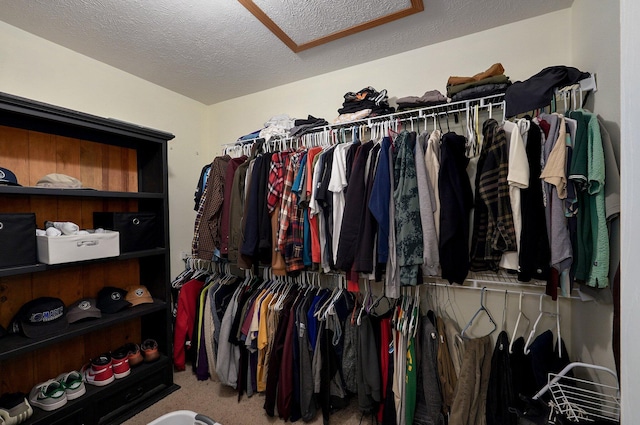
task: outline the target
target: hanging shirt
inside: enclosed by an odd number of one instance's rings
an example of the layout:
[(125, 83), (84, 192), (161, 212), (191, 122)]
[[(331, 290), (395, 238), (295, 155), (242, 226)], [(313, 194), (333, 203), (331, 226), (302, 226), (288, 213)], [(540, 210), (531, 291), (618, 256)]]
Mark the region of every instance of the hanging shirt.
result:
[(367, 160), (370, 152), (373, 147), (373, 142), (370, 141), (359, 146), (355, 155), (353, 163), (353, 167), (350, 178), (349, 189), (345, 197), (345, 206), (343, 214), (343, 222), (338, 243), (338, 252), (336, 262), (336, 268), (345, 271), (350, 271), (355, 259), (357, 248), (362, 242), (362, 234), (364, 226), (364, 214), (366, 210), (366, 204), (365, 199), (366, 195), (365, 174)]
[(522, 227), (520, 239), (519, 264), (518, 280), (527, 282), (534, 278), (546, 280), (549, 274), (550, 262), (550, 248), (547, 231), (542, 186), (540, 179), (541, 167), (540, 162), (542, 146), (542, 132), (536, 123), (530, 121), (530, 127), (527, 137), (526, 151), (529, 168), (529, 187), (521, 190), (521, 197)]
[(476, 178), (476, 194), (474, 218), (473, 238), (471, 248), (471, 267), (473, 271), (492, 270), (496, 271), (503, 252), (516, 250), (516, 241), (507, 180), (508, 172), (508, 158), (506, 138), (505, 132), (494, 119), (488, 119), (483, 125), (483, 145), (478, 164), (478, 172)]
[(426, 134), (421, 134), (415, 146), (415, 156), (416, 174), (418, 191), (420, 215), (420, 219), (423, 232), (423, 260), (422, 269), (423, 275), (430, 276), (434, 276), (439, 275), (439, 263), (438, 240), (436, 231), (434, 218), (435, 206), (435, 198), (426, 168), (424, 153), (427, 143)]
[(578, 134), (576, 140), (576, 147), (572, 165), (572, 178), (583, 183), (580, 187), (579, 196), (578, 235), (578, 247), (576, 273), (576, 278), (584, 280), (587, 285), (598, 288), (608, 287), (609, 246), (608, 231), (606, 225), (606, 215), (604, 186), (605, 172), (605, 162), (600, 129), (596, 115), (583, 110), (570, 112), (571, 117), (578, 120)]
[(441, 133), (439, 130), (435, 130), (430, 133), (427, 141), (427, 145), (424, 157), (425, 164), (428, 176), (428, 182), (431, 187), (431, 193), (433, 193), (434, 203), (434, 209), (433, 213), (437, 240), (439, 240), (440, 234), (440, 201), (438, 179), (440, 167), (440, 145)]
[(228, 154), (220, 157), (216, 157), (212, 163), (210, 172), (205, 191), (203, 194), (204, 200), (198, 213), (195, 221), (194, 238), (192, 244), (192, 253), (195, 258), (209, 260), (213, 260), (215, 251), (220, 245), (220, 223), (222, 210), (222, 206), (224, 199), (224, 188), (226, 169), (231, 158)]
[(222, 211), (220, 223), (220, 244), (219, 248), (222, 255), (227, 255), (230, 235), (230, 226), (231, 222), (230, 215), (231, 208), (234, 178), (239, 166), (247, 160), (247, 156), (244, 155), (238, 158), (234, 158), (229, 161), (229, 165), (226, 170), (225, 176), (224, 197), (222, 207)]
[(348, 144), (342, 144), (335, 147), (333, 158), (333, 165), (328, 189), (333, 195), (333, 199), (332, 212), (333, 216), (332, 249), (334, 265), (337, 262), (339, 239), (341, 232), (345, 201), (345, 194), (344, 190), (348, 184), (346, 174), (347, 161), (346, 160), (346, 152), (351, 146)]
[(395, 209), (396, 252), (398, 264), (400, 268), (400, 282), (402, 286), (410, 285), (417, 286), (418, 270), (423, 263), (423, 237), (420, 210), (420, 203), (414, 151), (416, 147), (416, 133), (403, 131), (395, 140), (396, 149), (394, 156), (394, 192), (393, 196)]
[(439, 243), (442, 277), (450, 282), (463, 283), (469, 271), (469, 214), (473, 205), (473, 197), (470, 183), (467, 177), (466, 168), (469, 161), (465, 154), (466, 142), (465, 137), (452, 133), (447, 133), (442, 137), (440, 172), (438, 178), (440, 201), (440, 238)]
[(391, 189), (391, 183), (389, 165), (389, 152), (391, 145), (391, 140), (386, 136), (382, 141), (379, 156), (378, 165), (376, 169), (371, 197), (368, 206), (378, 224), (377, 259), (378, 263), (386, 264), (388, 256), (389, 242), (388, 244), (390, 222), (389, 221), (389, 209)]
[(334, 265), (333, 252), (333, 193), (328, 189), (332, 173), (335, 148), (331, 146), (322, 156), (322, 169), (320, 173), (318, 186), (316, 188), (316, 199), (321, 207), (322, 215), (320, 218), (324, 232), (321, 233), (325, 236), (321, 237), (321, 257), (323, 272), (328, 273)]
[(527, 158), (525, 145), (521, 134), (520, 125), (506, 120), (502, 126), (509, 141), (508, 154), (508, 174), (507, 179), (509, 186), (509, 197), (512, 211), (516, 242), (516, 250), (505, 252), (502, 256), (500, 263), (500, 267), (512, 270), (519, 270), (518, 252), (520, 249), (520, 243), (522, 228), (522, 217), (521, 190), (526, 189), (529, 185), (529, 164)]
[[(365, 199), (363, 203), (363, 227), (361, 233), (360, 242), (356, 249), (356, 255), (353, 268), (354, 272), (370, 273), (374, 272), (376, 268), (376, 243), (378, 232), (378, 226), (375, 218), (368, 207), (373, 193), (374, 178), (377, 168), (381, 145), (375, 142), (373, 147), (369, 153), (367, 164), (365, 186)], [(370, 280), (375, 279), (375, 275), (372, 276)]]
[[(552, 268), (547, 282), (546, 293), (556, 300), (562, 274), (566, 276), (572, 265), (574, 256), (571, 241), (565, 210), (564, 202), (559, 197), (558, 187), (543, 180), (543, 191), (547, 224), (547, 230), (551, 252), (551, 264)], [(541, 128), (546, 121), (549, 130), (543, 144), (542, 163), (544, 169), (557, 142), (563, 148), (567, 147), (565, 138), (559, 139), (560, 129), (559, 114), (541, 114), (539, 117)]]
[(314, 263), (321, 263), (321, 258), (318, 223), (318, 208), (317, 201), (315, 201), (314, 191), (319, 177), (319, 173), (316, 173), (316, 165), (318, 164), (319, 156), (318, 156), (322, 151), (322, 147), (314, 147), (308, 150), (307, 169), (306, 190), (309, 201), (309, 209), (308, 213), (309, 217), (309, 231), (311, 254), (311, 261)]

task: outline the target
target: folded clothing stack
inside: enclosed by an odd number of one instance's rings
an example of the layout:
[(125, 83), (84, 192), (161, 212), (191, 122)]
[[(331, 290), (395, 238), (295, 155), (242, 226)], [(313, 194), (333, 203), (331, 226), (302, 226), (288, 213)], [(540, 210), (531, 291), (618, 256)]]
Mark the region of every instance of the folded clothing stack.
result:
[(426, 92), (421, 96), (408, 96), (402, 97), (397, 99), (397, 106), (399, 111), (403, 110), (420, 108), (425, 107), (435, 106), (446, 103), (448, 100), (440, 91), (436, 90), (431, 90)]
[(317, 127), (326, 125), (329, 123), (323, 118), (317, 118), (309, 114), (307, 119), (297, 119), (294, 121), (294, 125), (290, 130), (290, 136), (294, 137), (296, 136), (300, 136), (308, 132)]
[(264, 138), (266, 142), (270, 141), (273, 138), (284, 138), (289, 136), (289, 131), (294, 125), (294, 120), (286, 114), (281, 114), (272, 117), (266, 122), (264, 123), (264, 127), (261, 131), (260, 129), (259, 138)]
[(353, 92), (349, 92), (344, 95), (344, 100), (342, 108), (338, 109), (338, 113), (342, 115), (369, 109), (370, 111), (369, 116), (375, 116), (389, 114), (395, 112), (395, 108), (389, 106), (386, 88), (379, 92), (374, 88), (369, 86), (355, 93)]
[(504, 73), (504, 69), (501, 63), (496, 63), (486, 70), (471, 77), (450, 76), (447, 82), (447, 96), (453, 101), (460, 101), (480, 97), (489, 96), (495, 94), (504, 93), (511, 84), (510, 80)]

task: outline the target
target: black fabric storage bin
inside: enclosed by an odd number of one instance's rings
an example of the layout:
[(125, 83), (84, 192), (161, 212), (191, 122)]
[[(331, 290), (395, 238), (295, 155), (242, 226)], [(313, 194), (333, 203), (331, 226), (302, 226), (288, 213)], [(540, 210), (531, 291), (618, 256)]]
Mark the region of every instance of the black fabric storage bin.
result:
[(114, 230), (119, 232), (120, 250), (121, 253), (151, 249), (155, 248), (160, 246), (161, 234), (157, 224), (156, 214), (148, 212), (94, 212), (93, 216), (94, 228), (103, 228), (107, 230)]
[(34, 213), (4, 213), (0, 215), (0, 267), (10, 267), (37, 264), (36, 236), (36, 217)]

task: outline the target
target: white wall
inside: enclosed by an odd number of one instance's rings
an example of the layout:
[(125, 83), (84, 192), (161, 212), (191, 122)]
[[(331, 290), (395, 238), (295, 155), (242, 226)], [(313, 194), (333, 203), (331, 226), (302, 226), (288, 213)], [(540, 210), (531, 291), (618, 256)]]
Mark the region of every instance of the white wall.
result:
[[(573, 58), (572, 65), (582, 70), (596, 73), (598, 89), (589, 99), (586, 107), (602, 116), (606, 123), (606, 127), (611, 136), (615, 152), (618, 153), (620, 148), (620, 34), (618, 25), (620, 14), (620, 7), (618, 1), (576, 0), (572, 8), (572, 46)], [(577, 303), (573, 311), (573, 321), (576, 332), (572, 334), (576, 355), (583, 361), (590, 363), (598, 363), (615, 371), (611, 339), (600, 338), (596, 339), (592, 338), (592, 332), (602, 335), (610, 334), (613, 324), (613, 305), (602, 302), (596, 306), (591, 303)], [(611, 227), (611, 255), (610, 278), (614, 276), (620, 257), (620, 243), (619, 220), (615, 220)]]
[[(220, 144), (233, 142), (240, 136), (262, 127), (264, 121), (276, 114), (286, 113), (293, 117), (306, 117), (307, 113), (332, 121), (336, 116), (345, 92), (358, 90), (369, 85), (379, 90), (387, 89), (390, 96), (422, 95), (426, 90), (437, 89), (444, 93), (449, 75), (472, 75), (485, 69), (495, 62), (501, 62), (512, 81), (524, 80), (547, 66), (558, 65), (574, 65), (581, 69), (600, 73), (601, 90), (597, 94), (598, 112), (619, 124), (619, 80), (617, 76), (618, 50), (614, 47), (619, 43), (617, 32), (602, 26), (591, 35), (577, 38), (584, 28), (593, 28), (599, 17), (606, 17), (607, 22), (617, 19), (617, 8), (604, 6), (593, 0), (576, 0), (573, 8), (526, 20), (329, 73), (223, 102), (210, 107), (212, 129), (208, 151), (211, 158), (221, 153)], [(561, 304), (562, 332), (574, 360), (596, 363), (615, 369), (611, 352), (611, 306), (563, 300)], [(466, 323), (473, 315), (479, 306), (479, 292), (464, 290), (438, 291), (439, 300), (451, 296), (457, 310), (459, 322)], [(510, 287), (507, 299), (507, 330), (512, 333), (517, 313), (517, 292), (524, 287)], [(496, 320), (501, 322), (505, 296), (491, 291), (487, 296), (487, 302)], [(539, 297), (524, 298), (524, 312), (533, 321), (537, 318)], [(544, 319), (539, 330), (544, 330), (554, 326), (553, 320)], [(553, 309), (552, 305), (545, 301), (544, 309)], [(536, 292), (539, 288), (524, 288), (525, 291)], [(479, 333), (489, 328), (478, 328)]]
[(640, 185), (632, 183), (640, 181), (640, 169), (637, 165), (640, 160), (640, 149), (637, 143), (640, 138), (640, 106), (638, 102), (640, 95), (640, 83), (637, 77), (640, 73), (640, 58), (637, 47), (640, 36), (640, 27), (636, 24), (640, 18), (640, 3), (635, 0), (621, 0), (620, 5), (621, 29), (621, 140), (622, 194), (623, 214), (621, 218), (622, 249), (621, 262), (621, 364), (623, 425), (640, 423), (640, 410), (636, 404), (640, 398), (640, 383), (636, 353), (640, 353), (640, 342), (638, 327), (640, 320), (640, 287), (637, 282), (640, 271), (640, 262), (637, 254), (640, 250), (638, 215), (640, 208)]
[[(200, 169), (192, 164), (200, 164), (205, 160), (198, 155), (207, 132), (206, 107), (202, 104), (35, 36), (0, 21), (0, 55), (3, 63), (0, 67), (0, 91), (100, 116), (110, 117), (173, 133), (176, 137), (169, 144), (170, 239), (172, 248), (188, 249), (192, 237), (194, 220), (193, 197)], [(172, 251), (172, 274), (175, 275), (185, 268), (179, 257), (179, 250)]]
[[(338, 114), (336, 110), (342, 106), (343, 96), (346, 92), (359, 90), (367, 86), (372, 86), (378, 90), (387, 89), (390, 97), (419, 96), (428, 90), (437, 89), (446, 94), (446, 81), (450, 75), (470, 76), (483, 71), (496, 62), (502, 62), (506, 73), (513, 81), (525, 79), (547, 66), (570, 63), (571, 59), (570, 38), (571, 9), (560, 11), (496, 28), (351, 67), (216, 104), (210, 107), (210, 116), (213, 123), (209, 156), (220, 154), (220, 144), (233, 142), (239, 137), (262, 127), (263, 123), (272, 116), (283, 113), (298, 118), (305, 118), (309, 114), (332, 121)], [(535, 41), (535, 48), (523, 48), (523, 43)]]

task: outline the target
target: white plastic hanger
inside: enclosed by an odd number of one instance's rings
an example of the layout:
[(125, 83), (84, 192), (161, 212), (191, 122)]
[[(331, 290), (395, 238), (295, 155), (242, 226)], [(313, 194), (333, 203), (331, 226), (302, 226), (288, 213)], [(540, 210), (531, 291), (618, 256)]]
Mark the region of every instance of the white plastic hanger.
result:
[(483, 287), (481, 291), (480, 306), (479, 308), (464, 328), (461, 332), (461, 337), (465, 338), (465, 332), (472, 326), (474, 321), (480, 314), (484, 312), (488, 317), (490, 322), (493, 326), (493, 328), (487, 335), (492, 334), (497, 328), (497, 324), (494, 320), (490, 313), (486, 308), (484, 304), (485, 293), (486, 291), (486, 287)]
[(537, 326), (541, 319), (545, 315), (556, 318), (558, 353), (560, 358), (562, 356), (561, 347), (560, 319), (559, 310), (559, 303), (556, 299), (556, 312), (550, 312), (542, 310), (542, 305), (544, 294), (540, 295), (539, 308), (539, 314), (533, 326), (526, 343), (524, 350), (524, 354), (530, 354), (530, 346), (536, 333)]
[(522, 308), (522, 303), (523, 293), (521, 290), (519, 297), (519, 311), (516, 322), (515, 327), (512, 334), (511, 340), (509, 346), (509, 353), (512, 354), (513, 352), (513, 344), (516, 337), (521, 318), (525, 317), (524, 318), (527, 322), (527, 327), (525, 328), (525, 332), (531, 323), (530, 319), (523, 313)]
[(365, 287), (365, 293), (363, 298), (361, 307), (358, 314), (356, 322), (359, 327), (361, 325), (361, 321), (362, 315), (364, 311), (369, 300), (370, 294), (370, 284), (366, 284)]
[(420, 299), (419, 292), (420, 287), (416, 285), (413, 300), (413, 304), (411, 314), (411, 318), (409, 324), (408, 334), (415, 338), (417, 331), (418, 327)]

